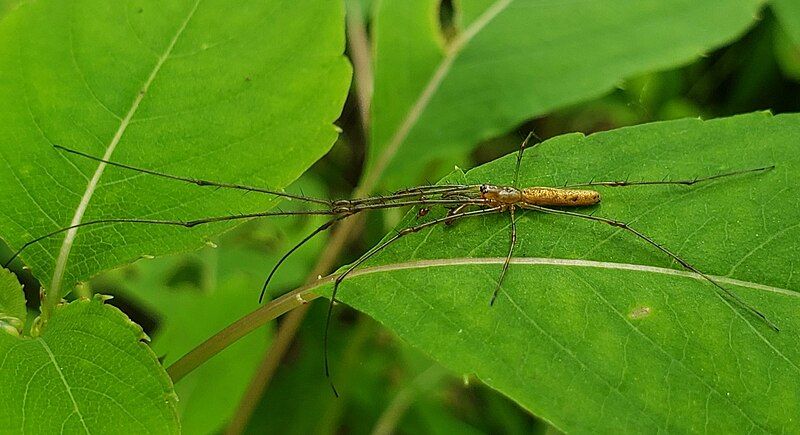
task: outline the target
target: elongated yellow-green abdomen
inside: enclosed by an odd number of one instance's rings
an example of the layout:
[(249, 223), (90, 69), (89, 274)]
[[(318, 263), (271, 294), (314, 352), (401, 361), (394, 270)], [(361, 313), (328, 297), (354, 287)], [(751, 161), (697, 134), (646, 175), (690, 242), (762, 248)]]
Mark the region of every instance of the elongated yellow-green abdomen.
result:
[(545, 206), (554, 206), (569, 207), (588, 206), (596, 204), (600, 202), (600, 196), (599, 192), (591, 190), (569, 189), (542, 187), (530, 187), (521, 189), (524, 203), (532, 205)]

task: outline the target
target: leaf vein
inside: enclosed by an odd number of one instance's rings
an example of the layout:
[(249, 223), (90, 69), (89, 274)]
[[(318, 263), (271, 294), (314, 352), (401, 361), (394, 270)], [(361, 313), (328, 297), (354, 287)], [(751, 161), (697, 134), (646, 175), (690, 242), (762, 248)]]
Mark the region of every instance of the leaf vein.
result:
[[(128, 125), (135, 114), (149, 87), (153, 82), (164, 64), (171, 54), (177, 42), (198, 8), (201, 0), (197, 0), (168, 45), (165, 51), (159, 58), (156, 64), (140, 90), (135, 97), (127, 114), (121, 121), (116, 133), (109, 143), (103, 156), (103, 160), (109, 160), (126, 130)], [(49, 300), (57, 300), (60, 296), (60, 289), (66, 266), (67, 260), (76, 236), (78, 228), (72, 228), (66, 235), (61, 246), (51, 282), (51, 291), (54, 295)], [(80, 223), (102, 175), (107, 163), (100, 163), (88, 185), (80, 202), (77, 207), (70, 225), (76, 225)]]
[[(592, 290), (592, 291), (604, 304), (636, 333), (652, 345), (652, 347), (665, 356), (669, 358), (670, 362), (667, 372), (667, 378), (671, 370), (672, 365), (676, 363), (690, 373), (711, 391), (728, 402), (747, 419), (752, 424), (757, 424), (754, 420), (741, 409), (730, 397), (719, 392), (714, 386), (710, 384), (703, 378), (688, 367), (663, 348), (660, 344), (644, 333), (623, 314), (612, 305), (593, 284), (585, 279), (573, 270), (567, 269), (579, 280)], [(671, 402), (667, 400), (669, 409), (671, 409)], [(665, 385), (672, 385), (669, 381)], [(667, 422), (670, 414), (668, 411)]]
[(455, 60), (463, 49), (472, 39), (514, 1), (512, 0), (498, 0), (490, 6), (461, 34), (455, 39), (424, 88), (422, 92), (409, 110), (372, 169), (361, 185), (364, 190), (371, 190), (410, 132), (448, 74)]
[(53, 353), (44, 340), (38, 338), (38, 341), (47, 353), (52, 364), (55, 368), (60, 379), (65, 388), (68, 395), (72, 403), (74, 411), (78, 416), (83, 427), (86, 433), (90, 434), (89, 428), (87, 426), (74, 395), (72, 394), (72, 390), (58, 364)]

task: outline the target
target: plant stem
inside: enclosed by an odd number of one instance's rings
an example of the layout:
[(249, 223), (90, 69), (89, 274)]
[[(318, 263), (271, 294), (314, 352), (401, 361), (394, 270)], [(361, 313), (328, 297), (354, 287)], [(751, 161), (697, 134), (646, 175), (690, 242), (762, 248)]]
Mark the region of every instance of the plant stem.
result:
[[(227, 430), (227, 434), (239, 434), (244, 430), (258, 401), (267, 387), (279, 364), (297, 332), (308, 310), (309, 305), (305, 304), (300, 306), (289, 314), (285, 322), (279, 326), (275, 342), (267, 351), (264, 358), (241, 401)], [(319, 260), (312, 271), (307, 282), (310, 284), (318, 280), (319, 275), (331, 269), (336, 259), (346, 243), (348, 234), (341, 232), (334, 232)]]
[(212, 357), (242, 337), (268, 322), (289, 311), (305, 304), (319, 297), (319, 295), (313, 294), (312, 290), (320, 286), (331, 282), (332, 277), (330, 276), (313, 283), (300, 287), (272, 301), (229, 325), (182, 357), (166, 369), (174, 383), (179, 382), (186, 375)]
[(449, 374), (446, 370), (437, 364), (433, 364), (398, 392), (379, 418), (372, 431), (372, 435), (388, 435), (395, 433), (395, 429), (405, 413), (419, 395), (432, 389), (437, 386), (442, 380), (447, 378)]
[(295, 309), (288, 314), (285, 321), (280, 327), (274, 341), (267, 351), (263, 359), (240, 402), (234, 415), (226, 430), (227, 435), (239, 434), (243, 432), (258, 402), (272, 377), (276, 371), (283, 356), (293, 341), (296, 332), (308, 311), (310, 304), (304, 304)]
[(370, 122), (370, 108), (374, 85), (370, 45), (363, 14), (359, 0), (346, 0), (347, 10), (346, 18), (347, 26), (347, 36), (349, 44), (349, 52), (354, 68), (354, 81), (362, 125), (366, 133), (368, 133)]

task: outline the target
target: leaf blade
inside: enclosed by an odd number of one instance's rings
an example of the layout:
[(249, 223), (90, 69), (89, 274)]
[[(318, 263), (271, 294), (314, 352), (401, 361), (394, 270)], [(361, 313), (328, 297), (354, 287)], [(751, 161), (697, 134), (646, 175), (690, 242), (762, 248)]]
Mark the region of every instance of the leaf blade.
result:
[[(291, 8), (278, 2), (254, 2), (246, 7), (230, 9), (220, 1), (175, 2), (164, 8), (156, 2), (142, 2), (135, 5), (111, 5), (101, 2), (40, 2), (23, 5), (3, 20), (0, 30), (5, 35), (0, 57), (21, 68), (4, 71), (3, 83), (22, 83), (0, 89), (0, 99), (9, 109), (1, 114), (14, 142), (5, 141), (0, 152), (10, 172), (5, 174), (3, 196), (19, 205), (6, 207), (1, 221), (5, 241), (16, 247), (35, 236), (67, 225), (84, 203), (83, 222), (109, 216), (155, 216), (170, 219), (237, 213), (247, 208), (263, 210), (275, 204), (274, 198), (236, 195), (142, 177), (129, 172), (107, 169), (95, 184), (90, 180), (100, 167), (97, 163), (60, 155), (50, 147), (51, 142), (102, 156), (117, 142), (112, 158), (132, 165), (212, 179), (281, 188), (292, 181), (328, 150), (337, 134), (332, 124), (343, 103), (351, 70), (343, 57), (342, 5), (311, 0), (303, 7)], [(140, 227), (119, 231), (94, 227), (81, 229), (75, 247), (52, 239), (30, 250), (24, 258), (48, 287), (59, 286), (54, 265), (71, 256), (65, 274), (65, 286), (103, 270), (148, 255), (183, 251), (200, 246), (203, 239), (228, 229), (231, 225), (213, 225), (190, 232)], [(92, 183), (97, 185), (92, 195), (85, 194)], [(294, 53), (301, 42), (305, 51)], [(313, 17), (302, 21), (297, 15)]]
[(0, 412), (0, 425), (5, 431), (98, 433), (119, 431), (179, 433), (179, 426), (175, 404), (176, 400), (171, 382), (151, 351), (142, 341), (145, 337), (141, 329), (118, 310), (103, 303), (103, 297), (97, 297), (92, 300), (82, 300), (58, 307), (42, 336), (34, 339), (18, 338), (0, 333), (0, 351), (3, 355), (0, 375), (9, 403)]
[[(487, 306), (509, 242), (507, 215), (462, 222), (409, 236), (366, 263), (365, 274), (344, 282), (338, 297), (370, 315), (457, 373), (473, 374), (563, 430), (684, 431), (775, 431), (794, 421), (800, 354), (795, 348), (799, 283), (792, 273), (800, 232), (797, 223), (800, 215), (794, 190), (798, 161), (790, 150), (800, 124), (797, 115), (752, 114), (709, 121), (692, 119), (655, 123), (591, 135), (568, 135), (554, 138), (528, 151), (522, 164), (521, 185), (555, 186), (592, 179), (640, 179), (683, 178), (776, 163), (775, 171), (714, 182), (702, 187), (606, 188), (597, 215), (628, 221), (722, 283), (775, 321), (783, 329), (777, 334), (752, 315), (720, 297), (707, 282), (677, 270), (674, 264), (649, 246), (609, 226), (542, 214), (521, 213), (518, 220), (517, 264), (512, 265), (495, 307)], [(506, 184), (512, 180), (515, 156), (509, 155), (448, 181)], [(402, 225), (414, 224), (413, 212)]]
[(800, 18), (798, 18), (798, 14), (800, 14), (800, 7), (795, 3), (784, 0), (773, 0), (771, 3), (773, 8), (778, 16), (787, 33), (791, 36), (795, 46), (800, 45)]

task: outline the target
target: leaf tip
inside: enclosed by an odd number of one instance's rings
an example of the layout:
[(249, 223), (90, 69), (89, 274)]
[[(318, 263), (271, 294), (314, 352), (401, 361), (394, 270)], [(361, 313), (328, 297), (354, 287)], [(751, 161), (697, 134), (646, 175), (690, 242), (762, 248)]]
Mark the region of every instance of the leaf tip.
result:
[(105, 303), (105, 302), (114, 298), (112, 295), (100, 294), (99, 293), (94, 295), (94, 299), (100, 302), (101, 303)]

